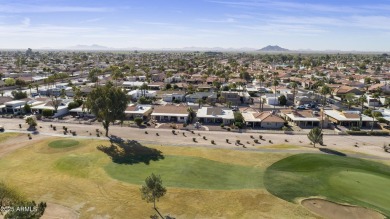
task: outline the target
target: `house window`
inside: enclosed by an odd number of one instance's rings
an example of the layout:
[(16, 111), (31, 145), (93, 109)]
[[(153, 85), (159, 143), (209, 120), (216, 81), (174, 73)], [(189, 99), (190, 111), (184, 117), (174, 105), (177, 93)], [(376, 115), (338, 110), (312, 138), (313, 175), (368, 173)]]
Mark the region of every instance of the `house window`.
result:
[(181, 120), (184, 120), (184, 117), (180, 117)]

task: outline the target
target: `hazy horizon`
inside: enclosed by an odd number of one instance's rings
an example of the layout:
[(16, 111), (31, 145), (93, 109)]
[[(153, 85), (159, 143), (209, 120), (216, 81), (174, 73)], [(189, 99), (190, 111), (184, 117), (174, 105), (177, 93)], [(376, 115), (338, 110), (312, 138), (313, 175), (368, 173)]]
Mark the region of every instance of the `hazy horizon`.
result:
[(7, 49), (65, 49), (79, 45), (91, 45), (95, 44), (114, 49), (141, 48), (147, 50), (176, 49), (192, 47), (215, 48), (248, 48), (259, 49), (268, 45), (275, 45), (292, 50), (307, 50), (324, 51), (328, 50), (374, 52), (390, 51), (390, 45), (387, 41), (390, 37), (390, 0), (379, 1), (375, 0), (368, 3), (364, 1), (324, 1), (317, 3), (302, 0), (286, 1), (256, 0), (196, 0), (183, 1), (175, 0), (167, 1), (157, 0), (124, 2), (120, 1), (101, 2), (86, 0), (81, 2), (73, 0), (65, 1), (33, 0), (29, 1), (25, 0), (9, 1), (0, 0), (0, 49)]

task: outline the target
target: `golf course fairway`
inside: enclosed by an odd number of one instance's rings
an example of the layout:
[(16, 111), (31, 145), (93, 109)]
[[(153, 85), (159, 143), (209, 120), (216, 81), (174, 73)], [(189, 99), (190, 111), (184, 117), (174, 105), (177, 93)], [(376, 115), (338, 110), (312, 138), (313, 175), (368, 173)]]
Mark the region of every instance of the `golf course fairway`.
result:
[(285, 200), (296, 203), (298, 198), (306, 198), (315, 196), (322, 197), (334, 202), (355, 205), (379, 211), (388, 217), (390, 216), (390, 167), (386, 165), (372, 161), (355, 158), (331, 155), (315, 154), (298, 154), (283, 159), (273, 164), (265, 170), (264, 181), (266, 189), (272, 194)]

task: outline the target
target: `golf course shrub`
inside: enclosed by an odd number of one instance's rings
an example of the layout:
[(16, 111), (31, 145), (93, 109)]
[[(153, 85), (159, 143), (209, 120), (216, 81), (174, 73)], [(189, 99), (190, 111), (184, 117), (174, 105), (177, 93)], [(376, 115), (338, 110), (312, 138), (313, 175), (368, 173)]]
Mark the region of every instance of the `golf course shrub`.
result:
[(371, 131), (373, 132), (369, 131), (347, 131), (347, 134), (352, 135), (367, 135), (380, 136), (384, 136), (389, 135), (389, 132), (385, 131)]
[(365, 131), (347, 131), (346, 130), (347, 134), (352, 135), (367, 135), (367, 132)]
[(375, 136), (384, 136), (389, 135), (389, 132), (385, 131), (374, 131), (370, 132), (367, 132), (367, 134)]

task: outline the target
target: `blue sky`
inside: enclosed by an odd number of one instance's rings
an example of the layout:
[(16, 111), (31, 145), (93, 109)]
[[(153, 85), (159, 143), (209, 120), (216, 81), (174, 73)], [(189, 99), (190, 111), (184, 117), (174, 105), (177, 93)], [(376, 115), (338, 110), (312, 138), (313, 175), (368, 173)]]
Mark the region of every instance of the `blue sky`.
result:
[(290, 49), (339, 50), (378, 51), (390, 51), (390, 0), (373, 1), (311, 1), (295, 0), (291, 1), (283, 0), (278, 1), (264, 0), (131, 0), (125, 1), (113, 0), (109, 1), (93, 0), (0, 0), (0, 48), (64, 48), (80, 44), (85, 45), (97, 44), (115, 48), (128, 48), (135, 47), (151, 49), (192, 47), (259, 48), (269, 45), (278, 45)]

